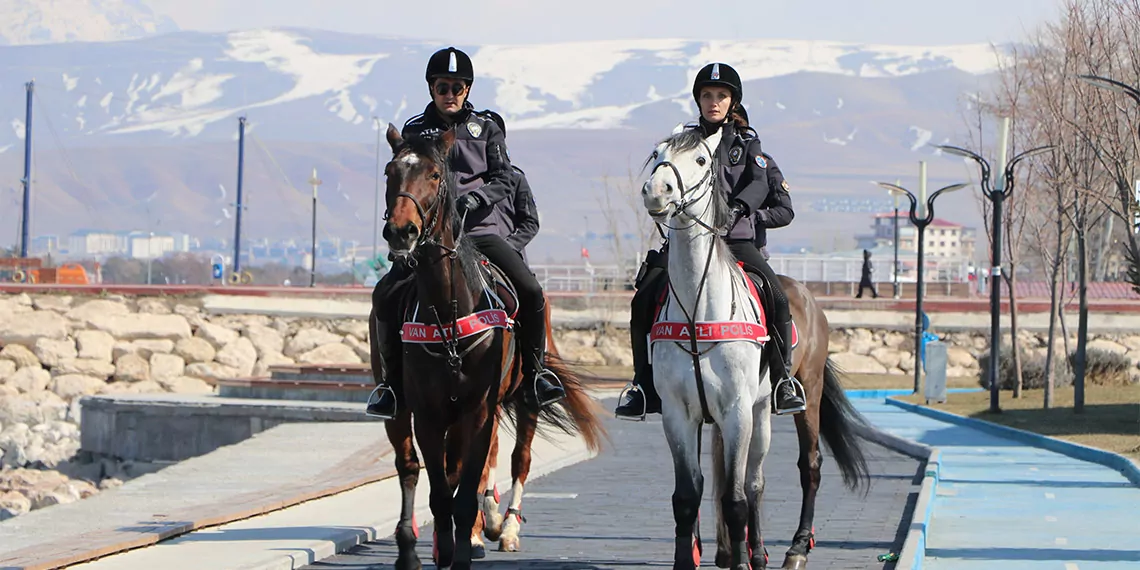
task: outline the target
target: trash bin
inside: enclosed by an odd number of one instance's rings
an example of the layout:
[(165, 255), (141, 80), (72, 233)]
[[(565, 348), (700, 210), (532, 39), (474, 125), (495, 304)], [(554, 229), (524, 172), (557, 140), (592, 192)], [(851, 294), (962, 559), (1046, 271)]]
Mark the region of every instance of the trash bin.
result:
[(924, 365), (925, 377), (924, 395), (927, 405), (932, 401), (945, 404), (947, 391), (946, 386), (946, 377), (948, 362), (948, 345), (938, 340), (933, 340), (925, 344), (925, 361)]

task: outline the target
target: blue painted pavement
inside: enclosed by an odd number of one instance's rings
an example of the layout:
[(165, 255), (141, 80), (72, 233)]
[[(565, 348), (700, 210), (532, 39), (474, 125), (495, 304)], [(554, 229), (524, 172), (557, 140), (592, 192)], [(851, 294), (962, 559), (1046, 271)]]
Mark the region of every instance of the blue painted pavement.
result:
[(882, 399), (854, 399), (855, 406), (879, 429), (941, 450), (941, 469), (933, 504), (933, 514), (926, 538), (926, 553), (921, 567), (925, 570), (963, 570), (1001, 568), (1005, 570), (1119, 570), (1140, 568), (1140, 489), (1130, 483), (1121, 473), (1100, 464), (1084, 461), (975, 429), (916, 414), (884, 403)]

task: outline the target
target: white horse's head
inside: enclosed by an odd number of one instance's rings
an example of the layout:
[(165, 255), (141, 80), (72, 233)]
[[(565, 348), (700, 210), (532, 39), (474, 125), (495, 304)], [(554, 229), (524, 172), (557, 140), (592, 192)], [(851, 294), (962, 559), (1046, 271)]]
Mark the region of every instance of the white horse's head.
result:
[(652, 167), (649, 177), (642, 188), (643, 203), (651, 217), (660, 222), (683, 215), (698, 221), (710, 214), (708, 206), (717, 177), (714, 168), (715, 150), (720, 143), (720, 131), (706, 139), (699, 128), (687, 128), (676, 132), (658, 144), (645, 164)]

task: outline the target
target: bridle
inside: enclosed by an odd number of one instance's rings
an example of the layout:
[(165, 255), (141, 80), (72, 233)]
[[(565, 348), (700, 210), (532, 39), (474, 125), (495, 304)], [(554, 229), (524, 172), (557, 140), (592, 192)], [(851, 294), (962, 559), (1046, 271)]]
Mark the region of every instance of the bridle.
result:
[(656, 164), (650, 174), (650, 179), (660, 167), (666, 166), (671, 170), (677, 182), (677, 186), (680, 190), (680, 197), (676, 200), (670, 201), (667, 205), (673, 208), (673, 217), (683, 214), (691, 220), (692, 224), (681, 227), (671, 226), (664, 222), (655, 222), (659, 225), (671, 230), (689, 229), (695, 225), (699, 225), (714, 234), (719, 235), (721, 230), (713, 227), (701, 220), (712, 205), (711, 199), (706, 203), (705, 210), (698, 215), (689, 212), (688, 208), (702, 200), (713, 191), (715, 180), (713, 174), (716, 170), (718, 163), (714, 154), (706, 141), (701, 139), (700, 143), (708, 153), (710, 158), (708, 166), (702, 178), (691, 186), (686, 188), (680, 171), (672, 161), (662, 161)]

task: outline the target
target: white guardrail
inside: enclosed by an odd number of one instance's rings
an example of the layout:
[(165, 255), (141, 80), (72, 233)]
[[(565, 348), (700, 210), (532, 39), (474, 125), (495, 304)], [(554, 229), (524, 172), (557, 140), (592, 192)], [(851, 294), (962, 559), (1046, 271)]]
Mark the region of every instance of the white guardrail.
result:
[[(553, 265), (543, 264), (530, 265), (532, 270), (546, 292), (582, 292), (593, 293), (631, 291), (638, 266), (631, 264), (625, 266), (584, 264)], [(858, 283), (861, 277), (862, 259), (803, 255), (773, 255), (769, 262), (776, 273), (788, 276), (802, 282), (843, 282)], [(966, 282), (971, 267), (966, 261), (934, 258), (928, 258), (923, 281), (927, 283), (945, 283)], [(880, 283), (892, 281), (891, 267), (893, 259), (873, 259), (873, 280)], [(912, 259), (900, 258), (900, 282), (915, 282), (917, 277), (915, 264)]]

